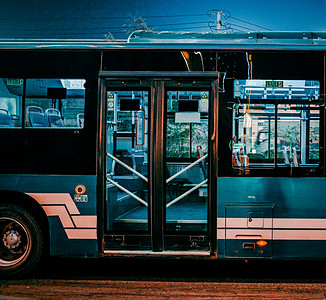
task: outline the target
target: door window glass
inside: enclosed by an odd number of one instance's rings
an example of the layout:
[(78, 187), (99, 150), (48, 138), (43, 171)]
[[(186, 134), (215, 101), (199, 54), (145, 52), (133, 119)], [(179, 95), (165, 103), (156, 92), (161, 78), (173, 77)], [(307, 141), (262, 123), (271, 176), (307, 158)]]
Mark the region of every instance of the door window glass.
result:
[(169, 232), (184, 232), (189, 231), (193, 232), (198, 231), (205, 232), (207, 228), (208, 175), (208, 105), (209, 91), (167, 91), (166, 153), (166, 230)]
[(148, 183), (148, 105), (149, 94), (148, 91), (117, 91), (111, 90), (107, 92), (107, 159), (106, 163), (107, 173), (107, 230), (114, 231), (148, 231), (148, 192), (149, 188)]

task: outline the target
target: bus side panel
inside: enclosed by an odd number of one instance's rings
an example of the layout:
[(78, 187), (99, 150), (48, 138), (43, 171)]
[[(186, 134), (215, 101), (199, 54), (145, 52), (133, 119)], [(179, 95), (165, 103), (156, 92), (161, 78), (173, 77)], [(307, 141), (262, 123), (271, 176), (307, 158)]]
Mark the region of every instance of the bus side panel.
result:
[[(268, 257), (279, 258), (326, 258), (326, 178), (292, 178), (276, 177), (270, 178), (220, 177), (217, 182), (218, 190), (218, 226), (217, 230), (218, 242), (218, 257), (263, 257), (268, 252)], [(261, 240), (268, 244), (261, 247), (257, 244)]]
[(40, 204), (48, 218), (49, 223), (50, 247), (50, 254), (60, 256), (64, 255), (85, 256), (95, 256), (98, 254), (97, 243), (97, 222), (96, 189), (96, 176), (78, 175), (71, 175), (67, 176), (63, 175), (0, 175), (0, 190), (7, 190), (25, 193), (34, 199)]

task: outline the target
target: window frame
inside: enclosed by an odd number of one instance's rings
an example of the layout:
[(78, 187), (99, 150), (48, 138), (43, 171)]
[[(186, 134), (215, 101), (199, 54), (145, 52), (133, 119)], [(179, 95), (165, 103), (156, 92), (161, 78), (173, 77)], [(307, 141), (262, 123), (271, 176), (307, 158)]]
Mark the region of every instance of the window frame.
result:
[[(167, 130), (168, 122), (169, 119), (172, 120), (178, 110), (174, 111), (168, 111), (168, 92), (201, 92), (206, 93), (208, 105), (207, 111), (205, 112), (198, 111), (200, 114), (200, 119), (207, 121), (207, 132), (210, 132), (210, 123), (209, 119), (210, 109), (210, 96), (211, 90), (208, 88), (192, 88), (194, 87), (184, 88), (168, 87), (165, 91), (165, 130)], [(169, 162), (193, 162), (197, 160), (196, 156), (192, 156), (193, 134), (193, 125), (203, 125), (202, 121), (201, 123), (179, 123), (181, 124), (185, 124), (189, 125), (189, 144), (188, 142), (189, 148), (189, 152), (187, 157), (169, 157), (166, 150), (166, 160)], [(209, 154), (209, 148), (208, 135), (207, 137), (207, 148), (206, 150)], [(196, 98), (192, 101), (199, 101), (202, 99)], [(167, 137), (167, 132), (165, 132), (165, 137)], [(178, 99), (182, 101), (187, 99)]]
[[(270, 104), (275, 106), (275, 118), (270, 119), (274, 122), (274, 147), (270, 149), (275, 153), (279, 150), (278, 145), (278, 124), (280, 123), (279, 110), (279, 105), (289, 104), (290, 105), (311, 105), (307, 107), (300, 106), (298, 110), (318, 110), (319, 112), (318, 118), (313, 118), (313, 120), (318, 120), (319, 124), (319, 145), (318, 149), (319, 153), (319, 157), (317, 163), (307, 163), (303, 165), (299, 164), (299, 167), (287, 166), (278, 162), (277, 155), (273, 157), (273, 165), (269, 166), (263, 166), (255, 167), (249, 165), (248, 167), (235, 167), (231, 161), (233, 173), (236, 176), (250, 176), (248, 177), (257, 176), (287, 176), (306, 177), (310, 176), (314, 177), (323, 176), (323, 170), (325, 165), (324, 156), (324, 151), (323, 147), (325, 140), (324, 134), (325, 130), (324, 109), (322, 99), (312, 101), (300, 100), (260, 100), (254, 99), (250, 101), (241, 99), (238, 102), (232, 101), (232, 134), (235, 133), (236, 128), (235, 127), (236, 120), (234, 117), (234, 109), (235, 105), (264, 104)], [(308, 125), (307, 128), (307, 134), (306, 141), (308, 142), (307, 147), (310, 148), (309, 138), (310, 130)], [(229, 146), (232, 154), (233, 150), (231, 145), (232, 139)], [(301, 130), (301, 116), (300, 119), (300, 132)], [(316, 104), (319, 107), (311, 107)], [(301, 132), (300, 134), (300, 140), (301, 138)], [(308, 156), (306, 160), (309, 160)]]
[[(85, 122), (84, 121), (81, 127), (77, 126), (67, 126), (59, 127), (55, 126), (41, 127), (37, 127), (27, 126), (27, 122), (29, 122), (27, 118), (27, 112), (26, 114), (27, 107), (28, 107), (26, 103), (28, 98), (27, 97), (27, 92), (26, 94), (27, 88), (28, 80), (56, 80), (54, 79), (61, 80), (84, 80), (84, 105), (82, 114), (84, 115), (84, 120), (85, 120), (86, 109), (87, 103), (87, 79), (85, 76), (84, 78), (69, 77), (64, 76), (60, 77), (56, 76), (56, 77), (45, 76), (47, 77), (28, 77), (22, 78), (24, 82), (23, 83), (22, 107), (22, 112), (21, 121), (22, 125), (23, 126), (19, 127), (27, 130), (35, 130), (39, 129), (44, 130), (70, 130), (83, 130), (85, 129), (85, 125), (87, 126)], [(64, 100), (75, 99), (73, 98), (68, 98), (68, 97)], [(42, 100), (46, 99), (45, 97), (41, 97)], [(49, 102), (52, 99), (48, 99)], [(55, 99), (58, 100), (63, 100), (61, 99)], [(77, 114), (76, 117), (77, 119)]]

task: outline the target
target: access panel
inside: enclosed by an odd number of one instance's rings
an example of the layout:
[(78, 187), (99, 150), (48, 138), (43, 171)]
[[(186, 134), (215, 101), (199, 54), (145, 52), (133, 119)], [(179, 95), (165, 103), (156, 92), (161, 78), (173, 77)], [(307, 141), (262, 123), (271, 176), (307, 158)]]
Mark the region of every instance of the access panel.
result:
[(231, 257), (248, 258), (253, 257), (257, 258), (262, 257), (272, 257), (272, 252), (273, 248), (272, 241), (272, 234), (273, 220), (272, 218), (273, 206), (260, 205), (254, 204), (255, 205), (245, 204), (241, 205), (231, 204), (225, 204), (225, 257)]

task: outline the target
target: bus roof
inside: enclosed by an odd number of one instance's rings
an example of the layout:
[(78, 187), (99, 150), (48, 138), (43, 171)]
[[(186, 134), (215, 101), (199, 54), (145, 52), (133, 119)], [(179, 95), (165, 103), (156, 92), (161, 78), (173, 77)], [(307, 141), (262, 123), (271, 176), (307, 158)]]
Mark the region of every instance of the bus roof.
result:
[(88, 39), (82, 40), (37, 40), (31, 39), (27, 40), (19, 39), (14, 39), (0, 40), (0, 50), (3, 49), (95, 49), (99, 50), (110, 49), (155, 49), (160, 50), (164, 49), (179, 50), (235, 50), (239, 49), (248, 50), (283, 50), (326, 50), (326, 32), (258, 32), (236, 33), (224, 33), (178, 32), (134, 31), (126, 41), (117, 41)]

